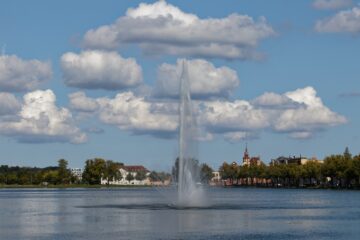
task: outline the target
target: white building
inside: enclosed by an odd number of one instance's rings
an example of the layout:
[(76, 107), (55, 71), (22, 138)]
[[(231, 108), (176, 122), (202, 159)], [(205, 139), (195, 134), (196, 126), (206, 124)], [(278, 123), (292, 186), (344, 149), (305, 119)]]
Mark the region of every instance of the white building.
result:
[(212, 177), (211, 181), (216, 181), (214, 182), (219, 181), (221, 180), (220, 172), (219, 171), (216, 171), (212, 172), (213, 177)]
[[(145, 167), (139, 165), (137, 166), (121, 166), (119, 170), (121, 174), (121, 178), (118, 180), (110, 180), (108, 184), (108, 179), (104, 178), (101, 178), (101, 184), (104, 185), (108, 185), (106, 184), (113, 185), (151, 185), (151, 182), (149, 177), (150, 173)], [(145, 172), (146, 176), (147, 177), (143, 180), (137, 180), (136, 178), (136, 174), (137, 176), (138, 172)], [(133, 176), (134, 179), (130, 181), (126, 179), (129, 173)]]
[(219, 171), (216, 171), (212, 172), (212, 174), (213, 176), (209, 183), (212, 186), (220, 185), (221, 183), (221, 176)]
[(77, 177), (81, 182), (82, 179), (83, 169), (81, 168), (71, 168), (70, 170), (72, 175)]

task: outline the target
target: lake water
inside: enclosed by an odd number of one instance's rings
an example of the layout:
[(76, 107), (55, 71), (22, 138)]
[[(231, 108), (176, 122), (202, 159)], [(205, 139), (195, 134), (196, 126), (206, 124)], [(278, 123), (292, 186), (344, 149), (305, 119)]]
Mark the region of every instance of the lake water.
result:
[(308, 190), (270, 189), (211, 188), (207, 190), (209, 201), (207, 206), (200, 208), (188, 208), (180, 209), (170, 205), (167, 190), (151, 188), (113, 188), (111, 189), (20, 189), (0, 190), (0, 239), (34, 239), (38, 240), (47, 239), (182, 239), (314, 239), (360, 239), (360, 191)]

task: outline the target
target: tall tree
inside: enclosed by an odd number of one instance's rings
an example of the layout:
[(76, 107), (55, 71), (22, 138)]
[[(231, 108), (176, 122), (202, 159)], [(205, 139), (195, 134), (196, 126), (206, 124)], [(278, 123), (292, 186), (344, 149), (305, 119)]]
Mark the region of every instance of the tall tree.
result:
[(223, 180), (230, 180), (230, 184), (233, 184), (234, 180), (237, 180), (238, 178), (239, 172), (239, 168), (237, 164), (229, 164), (225, 162), (224, 162), (220, 168), (219, 171), (221, 176)]
[(105, 164), (105, 170), (103, 176), (103, 178), (107, 179), (107, 183), (108, 185), (110, 181), (118, 180), (122, 178), (121, 172), (119, 171), (120, 167), (124, 164), (120, 163), (114, 162), (110, 160), (107, 160)]
[(300, 171), (300, 176), (305, 179), (308, 179), (308, 183), (311, 185), (317, 184), (321, 179), (322, 174), (321, 173), (321, 163), (320, 163), (316, 161), (310, 161), (300, 167), (302, 168), (297, 171)]
[(91, 159), (87, 160), (85, 164), (85, 168), (83, 174), (83, 181), (89, 184), (100, 184), (101, 182), (101, 178), (105, 175), (106, 169), (106, 162), (104, 159), (98, 158), (94, 158), (96, 159)]
[(330, 177), (331, 179), (331, 185), (334, 186), (341, 187), (341, 185), (345, 185), (348, 181), (347, 176), (348, 170), (351, 165), (351, 159), (349, 159), (343, 155), (332, 155), (325, 158), (324, 163), (322, 167), (322, 171), (324, 175), (324, 177)]
[(203, 163), (202, 165), (201, 163), (200, 170), (200, 179), (203, 184), (208, 184), (213, 177), (213, 170), (210, 166), (205, 163)]
[(70, 171), (68, 168), (68, 161), (64, 160), (66, 159), (61, 159), (59, 160), (58, 161), (58, 173), (57, 175), (58, 179), (58, 183), (63, 184), (68, 184), (70, 181), (71, 172)]

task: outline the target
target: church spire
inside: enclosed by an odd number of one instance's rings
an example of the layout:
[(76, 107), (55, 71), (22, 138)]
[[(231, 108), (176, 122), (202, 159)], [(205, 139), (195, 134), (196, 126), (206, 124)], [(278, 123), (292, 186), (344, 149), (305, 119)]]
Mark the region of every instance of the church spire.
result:
[(248, 151), (247, 144), (246, 142), (246, 145), (243, 157), (243, 165), (248, 165), (250, 162), (249, 163), (250, 159)]

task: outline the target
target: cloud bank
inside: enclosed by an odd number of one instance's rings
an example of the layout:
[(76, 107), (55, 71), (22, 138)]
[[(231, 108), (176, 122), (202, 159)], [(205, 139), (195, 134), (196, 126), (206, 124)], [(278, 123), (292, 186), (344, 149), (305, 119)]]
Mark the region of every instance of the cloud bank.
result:
[[(50, 90), (41, 91), (41, 89), (24, 95), (20, 110), (15, 114), (11, 120), (5, 119), (0, 119), (0, 134), (2, 134), (13, 138), (20, 142), (36, 143), (57, 142), (69, 142), (77, 144), (85, 142), (87, 138), (86, 134), (82, 133), (75, 125), (72, 118), (72, 115), (68, 109), (64, 108), (60, 108), (55, 105), (56, 97), (54, 93)], [(10, 96), (6, 96), (8, 100), (8, 104), (19, 104)], [(0, 104), (0, 109), (4, 109)]]
[[(230, 101), (226, 100), (198, 100), (193, 102), (198, 122), (204, 131), (199, 138), (212, 139), (214, 135), (223, 136), (225, 140), (232, 142), (248, 139), (257, 138), (262, 131), (270, 131), (287, 134), (292, 138), (310, 138), (318, 132), (325, 130), (330, 127), (346, 123), (346, 118), (330, 110), (317, 95), (315, 89), (311, 87), (307, 87), (282, 94), (268, 93), (258, 97), (251, 101), (239, 100)], [(90, 100), (91, 104), (96, 103), (97, 108), (93, 112), (103, 123), (114, 125), (123, 130), (129, 131), (135, 134), (146, 134), (158, 137), (173, 137), (177, 135), (178, 121), (178, 101), (164, 101), (137, 96), (131, 92), (119, 93), (113, 98), (96, 98), (92, 99), (81, 93), (71, 96), (73, 102), (76, 95), (77, 101)], [(268, 104), (263, 103), (266, 99)]]
[(89, 30), (84, 36), (83, 43), (86, 48), (114, 50), (129, 44), (135, 44), (139, 46), (145, 54), (152, 55), (158, 55), (162, 54), (209, 58), (240, 59), (259, 59), (263, 57), (263, 54), (257, 52), (256, 48), (261, 40), (275, 35), (273, 28), (269, 25), (264, 17), (255, 20), (251, 17), (246, 15), (232, 14), (224, 18), (210, 18), (202, 19), (194, 14), (184, 12), (178, 8), (164, 1), (159, 1), (152, 4), (141, 3), (138, 7), (128, 9), (125, 16), (118, 18), (114, 23)]
[(61, 56), (61, 66), (65, 83), (67, 86), (88, 89), (96, 89), (115, 90), (119, 90), (136, 86), (142, 83), (142, 68), (136, 63), (135, 59), (131, 58), (126, 59), (121, 57), (118, 53), (104, 51), (95, 50), (91, 51), (84, 51), (79, 54), (68, 52)]

